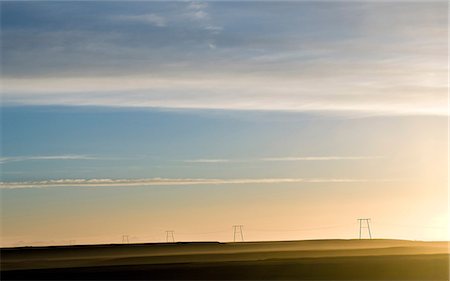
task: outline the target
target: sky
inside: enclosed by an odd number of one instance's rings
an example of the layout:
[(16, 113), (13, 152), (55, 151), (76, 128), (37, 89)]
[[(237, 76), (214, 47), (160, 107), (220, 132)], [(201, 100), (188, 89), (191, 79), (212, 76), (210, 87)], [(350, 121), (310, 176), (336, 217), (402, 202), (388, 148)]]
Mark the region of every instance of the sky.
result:
[(42, 245), (121, 242), (122, 235), (129, 235), (131, 242), (164, 242), (166, 230), (174, 230), (176, 241), (231, 241), (233, 225), (244, 225), (245, 240), (273, 240), (358, 238), (357, 218), (370, 218), (374, 237), (422, 240), (448, 240), (448, 5), (446, 1), (422, 2), (396, 1), (290, 1), (286, 2), (254, 1), (165, 2), (67, 1), (3, 2), (1, 6), (1, 197), (1, 246)]

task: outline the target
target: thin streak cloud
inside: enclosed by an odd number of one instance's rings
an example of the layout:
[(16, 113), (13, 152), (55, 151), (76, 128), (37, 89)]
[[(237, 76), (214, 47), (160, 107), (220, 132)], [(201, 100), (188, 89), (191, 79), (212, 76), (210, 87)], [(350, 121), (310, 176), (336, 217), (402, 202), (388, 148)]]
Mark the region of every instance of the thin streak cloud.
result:
[(325, 161), (346, 160), (362, 160), (379, 159), (384, 157), (376, 156), (314, 156), (312, 157), (271, 157), (259, 159), (262, 161), (267, 161), (271, 162), (280, 161)]
[(150, 24), (159, 27), (165, 27), (167, 23), (166, 19), (163, 17), (159, 15), (155, 14), (141, 14), (139, 15), (122, 15), (114, 17), (114, 19), (120, 20), (122, 21), (137, 22)]
[(64, 187), (122, 187), (145, 186), (165, 186), (188, 185), (230, 185), (237, 184), (241, 185), (250, 184), (272, 184), (295, 183), (353, 183), (376, 182), (382, 182), (399, 181), (395, 179), (350, 179), (346, 178), (342, 179), (336, 178), (284, 178), (236, 179), (215, 179), (193, 178), (178, 179), (164, 178), (151, 178), (147, 179), (67, 179), (36, 181), (10, 182), (0, 182), (1, 189), (37, 188)]
[(240, 161), (240, 160), (222, 159), (193, 159), (191, 160), (183, 160), (183, 162), (190, 163), (220, 163), (235, 162), (242, 162), (242, 160)]
[[(431, 87), (420, 85), (416, 87), (406, 85), (393, 87), (387, 86), (381, 93), (377, 86), (354, 85), (355, 77), (345, 83), (337, 81), (328, 81), (324, 78), (299, 81), (290, 78), (256, 77), (250, 76), (238, 78), (228, 75), (211, 78), (157, 78), (141, 76), (76, 78), (1, 78), (3, 86), (3, 98), (5, 104), (18, 105), (24, 104), (33, 105), (80, 105), (140, 108), (150, 107), (180, 109), (258, 110), (263, 111), (320, 112), (366, 113), (396, 115), (447, 115), (446, 98), (446, 88), (442, 83)], [(230, 93), (241, 93), (237, 99), (230, 99)], [(314, 95), (310, 92), (321, 92), (322, 94)], [(391, 93), (401, 93), (394, 98)], [(124, 100), (124, 93), (128, 94)], [(417, 81), (422, 81), (418, 76)], [(363, 91), (364, 95), (358, 95)]]
[(40, 156), (23, 156), (1, 157), (0, 160), (0, 164), (11, 162), (33, 161), (36, 160), (88, 160), (99, 159), (97, 158), (92, 156), (84, 155), (42, 155)]
[(305, 161), (329, 161), (352, 160), (365, 160), (380, 159), (385, 157), (379, 156), (306, 156), (302, 157), (270, 157), (250, 159), (194, 159), (182, 160), (182, 162), (191, 163), (206, 163), (204, 164), (213, 163), (231, 163), (254, 162), (282, 162)]

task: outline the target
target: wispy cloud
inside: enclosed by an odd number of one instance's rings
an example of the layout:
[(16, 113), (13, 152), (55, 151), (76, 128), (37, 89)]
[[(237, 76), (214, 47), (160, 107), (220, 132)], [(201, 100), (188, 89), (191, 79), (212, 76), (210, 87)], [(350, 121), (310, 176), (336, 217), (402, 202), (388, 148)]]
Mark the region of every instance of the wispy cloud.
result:
[(277, 161), (324, 161), (345, 160), (366, 160), (383, 158), (384, 157), (376, 156), (312, 156), (308, 157), (272, 157), (262, 158), (259, 160), (264, 161), (270, 161), (268, 162)]
[(204, 9), (209, 5), (205, 2), (199, 1), (193, 1), (188, 4), (188, 8), (194, 10), (200, 10)]
[(195, 1), (191, 2), (187, 5), (187, 11), (188, 16), (195, 20), (199, 20), (201, 21), (210, 19), (210, 15), (209, 14), (206, 10), (208, 6), (209, 5), (205, 2)]
[(213, 34), (219, 34), (223, 29), (223, 27), (216, 25), (211, 22), (213, 22), (212, 18), (210, 14), (207, 10), (208, 6), (208, 3), (199, 1), (192, 1), (187, 6), (187, 10), (186, 14), (188, 18), (200, 25), (202, 29), (209, 31)]
[[(24, 9), (21, 3), (5, 3), (4, 8), (12, 7), (9, 17), (2, 18), (2, 86), (4, 103), (18, 105), (87, 105), (121, 107), (152, 107), (184, 109), (262, 110), (401, 115), (447, 115), (447, 30), (447, 3), (374, 3), (342, 2), (331, 3), (325, 8), (320, 4), (297, 2), (275, 4), (268, 2), (227, 2), (132, 3), (121, 9), (110, 7), (104, 1), (103, 17), (98, 17), (84, 5), (87, 12), (74, 17), (69, 5), (64, 9), (59, 6), (58, 11), (68, 16), (53, 17), (52, 10), (37, 17), (27, 17), (22, 26), (14, 17), (14, 12)], [(125, 22), (136, 22), (165, 28), (138, 28)], [(30, 13), (38, 13), (31, 7)], [(117, 21), (104, 21), (113, 18)]]
[(136, 22), (145, 23), (160, 27), (164, 27), (167, 25), (167, 21), (165, 17), (155, 14), (141, 14), (137, 15), (121, 15), (113, 17), (114, 19), (119, 20), (132, 22)]
[(225, 159), (189, 159), (187, 160), (182, 160), (182, 162), (191, 163), (222, 163), (231, 162), (235, 162), (239, 161), (240, 162), (239, 160)]
[(52, 155), (30, 156), (18, 156), (4, 157), (0, 157), (0, 164), (3, 164), (9, 162), (33, 161), (44, 160), (90, 160), (97, 159), (99, 158), (87, 155), (72, 155), (68, 154), (70, 155)]
[(186, 178), (182, 179), (160, 178), (152, 178), (148, 179), (67, 179), (36, 181), (10, 182), (0, 182), (1, 189), (32, 188), (65, 187), (122, 187), (145, 186), (165, 186), (188, 185), (208, 185), (259, 184), (272, 184), (295, 183), (352, 183), (375, 182), (382, 182), (399, 181), (396, 179), (344, 179), (333, 178), (329, 179), (323, 178), (270, 178), (248, 179), (222, 179)]
[[(4, 102), (9, 104), (54, 105), (82, 105), (124, 107), (152, 107), (185, 109), (259, 110), (321, 112), (339, 112), (402, 115), (414, 114), (421, 115), (445, 115), (449, 113), (446, 104), (446, 88), (442, 85), (429, 86), (421, 85), (420, 79), (415, 82), (404, 81), (405, 85), (411, 82), (410, 86), (390, 86), (395, 81), (391, 78), (371, 84), (363, 85), (356, 83), (357, 77), (350, 78), (353, 82), (348, 80), (344, 83), (332, 78), (305, 78), (301, 81), (288, 77), (271, 77), (264, 75), (259, 77), (243, 74), (238, 77), (234, 75), (223, 75), (219, 77), (209, 77), (205, 74), (201, 79), (197, 77), (166, 77), (134, 76), (128, 77), (52, 78), (2, 78)], [(239, 93), (237, 97), (230, 98), (231, 93)], [(414, 75), (415, 70), (411, 68), (410, 75)], [(403, 78), (397, 78), (399, 84)]]
[(289, 157), (272, 157), (240, 159), (206, 159), (208, 158), (200, 159), (192, 159), (182, 160), (182, 162), (191, 163), (227, 163), (248, 162), (283, 162), (306, 161), (329, 161), (352, 160), (367, 160), (385, 158), (381, 156), (304, 156), (300, 157), (294, 156)]

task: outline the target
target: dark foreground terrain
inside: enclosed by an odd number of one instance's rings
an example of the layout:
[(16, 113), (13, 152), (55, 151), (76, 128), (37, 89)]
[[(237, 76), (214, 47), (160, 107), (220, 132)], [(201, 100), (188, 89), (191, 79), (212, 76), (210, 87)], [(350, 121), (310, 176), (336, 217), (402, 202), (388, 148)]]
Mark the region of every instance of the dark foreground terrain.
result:
[(196, 243), (142, 244), (75, 246), (43, 247), (7, 248), (1, 250), (1, 280), (22, 279), (70, 279), (74, 280), (113, 279), (172, 279), (199, 280), (225, 279), (243, 280), (247, 279), (262, 280), (421, 280), (449, 280), (449, 255), (447, 242), (426, 242), (395, 240), (375, 240), (326, 240), (236, 243)]

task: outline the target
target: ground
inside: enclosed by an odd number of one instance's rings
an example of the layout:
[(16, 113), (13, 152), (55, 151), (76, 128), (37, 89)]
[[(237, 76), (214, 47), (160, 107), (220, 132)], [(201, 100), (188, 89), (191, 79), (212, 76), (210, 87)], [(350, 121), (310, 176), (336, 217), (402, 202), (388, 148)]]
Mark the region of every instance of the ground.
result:
[(449, 280), (449, 242), (432, 242), (374, 239), (372, 240), (320, 240), (230, 243), (202, 242), (100, 245), (6, 248), (1, 250), (1, 279), (59, 279), (93, 280), (98, 279), (122, 279), (211, 280), (215, 279), (254, 280), (437, 280)]

